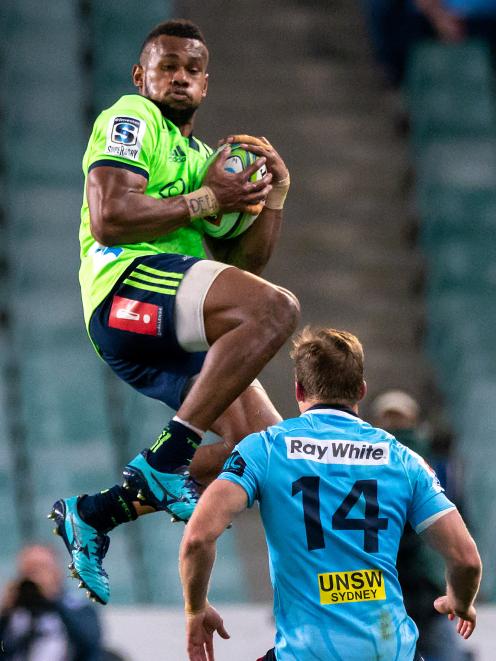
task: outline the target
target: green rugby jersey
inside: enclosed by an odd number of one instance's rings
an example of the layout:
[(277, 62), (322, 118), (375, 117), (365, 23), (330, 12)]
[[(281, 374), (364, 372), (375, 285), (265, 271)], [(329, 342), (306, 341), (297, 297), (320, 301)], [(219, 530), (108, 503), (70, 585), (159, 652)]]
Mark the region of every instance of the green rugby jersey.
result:
[(145, 193), (153, 198), (165, 198), (188, 193), (198, 188), (200, 175), (203, 165), (212, 152), (208, 146), (193, 137), (183, 137), (175, 125), (163, 117), (156, 105), (145, 97), (135, 94), (123, 96), (112, 106), (101, 113), (96, 120), (83, 160), (83, 170), (85, 177), (85, 187), (79, 235), (81, 250), (80, 280), (85, 320), (87, 325), (93, 311), (109, 292), (120, 276), (135, 258), (146, 255), (161, 253), (176, 253), (199, 257), (206, 257), (202, 239), (203, 234), (198, 223), (179, 229), (154, 240), (106, 247), (95, 241), (91, 234), (89, 212), (86, 194), (86, 177), (91, 169), (100, 165), (106, 165), (125, 168), (143, 175), (148, 181)]

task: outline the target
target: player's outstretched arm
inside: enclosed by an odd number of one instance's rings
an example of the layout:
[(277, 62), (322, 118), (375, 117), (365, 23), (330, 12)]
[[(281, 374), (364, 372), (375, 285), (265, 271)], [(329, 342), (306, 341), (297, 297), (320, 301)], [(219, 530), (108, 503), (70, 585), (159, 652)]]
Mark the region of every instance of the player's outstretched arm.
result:
[(243, 488), (225, 480), (216, 480), (206, 490), (202, 496), (192, 517), (186, 527), (180, 550), (179, 566), (185, 605), (187, 650), (189, 661), (213, 661), (213, 635), (216, 630), (222, 638), (229, 638), (220, 616), (207, 601), (208, 586), (215, 558), (216, 541), (232, 520), (235, 515), (247, 507), (247, 495)]
[(289, 172), (282, 158), (265, 137), (259, 138), (243, 134), (229, 136), (221, 140), (220, 144), (226, 143), (230, 144), (239, 143), (241, 147), (265, 159), (267, 170), (272, 175), (271, 188), (267, 195), (263, 208), (254, 224), (237, 239), (226, 241), (207, 239), (209, 248), (215, 258), (226, 263), (232, 264), (260, 276), (274, 250), (280, 235), (283, 215), (283, 207), (289, 189), (290, 181)]
[(421, 535), (425, 541), (443, 556), (446, 564), (447, 593), (435, 600), (434, 606), (437, 611), (448, 616), (451, 621), (458, 617), (457, 631), (465, 639), (469, 638), (476, 626), (476, 611), (474, 603), (479, 587), (482, 569), (480, 557), (475, 542), (469, 533), (461, 516), (456, 510), (452, 510), (429, 526)]

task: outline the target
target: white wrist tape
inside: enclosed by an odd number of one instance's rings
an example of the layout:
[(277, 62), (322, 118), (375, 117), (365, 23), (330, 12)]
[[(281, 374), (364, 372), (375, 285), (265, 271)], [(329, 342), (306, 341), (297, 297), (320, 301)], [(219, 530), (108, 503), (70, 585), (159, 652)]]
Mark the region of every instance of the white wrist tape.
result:
[(290, 185), (290, 178), (289, 173), (286, 178), (278, 182), (272, 183), (272, 188), (267, 197), (265, 204), (266, 207), (273, 210), (279, 210), (283, 209), (284, 204)]
[(211, 188), (207, 186), (202, 186), (202, 187), (188, 194), (184, 195), (189, 210), (190, 218), (204, 218), (216, 214), (220, 208), (215, 195)]

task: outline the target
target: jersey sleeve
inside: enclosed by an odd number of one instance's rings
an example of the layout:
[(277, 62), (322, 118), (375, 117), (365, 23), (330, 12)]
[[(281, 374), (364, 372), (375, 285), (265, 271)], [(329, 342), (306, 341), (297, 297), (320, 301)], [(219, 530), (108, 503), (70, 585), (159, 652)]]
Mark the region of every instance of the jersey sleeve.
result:
[(250, 435), (240, 442), (226, 461), (218, 479), (228, 480), (240, 485), (246, 492), (248, 499), (248, 507), (252, 507), (255, 500), (259, 498), (264, 483), (267, 470), (268, 460), (268, 444), (265, 432)]
[(420, 455), (405, 447), (406, 468), (412, 489), (412, 497), (407, 515), (408, 520), (417, 533), (421, 533), (443, 515), (456, 508), (454, 504), (447, 498), (435, 472)]
[(85, 159), (85, 165), (88, 172), (95, 167), (104, 165), (127, 169), (149, 178), (152, 161), (159, 138), (156, 118), (153, 112), (144, 99), (138, 96), (127, 96), (121, 98), (116, 104), (99, 115), (95, 123)]

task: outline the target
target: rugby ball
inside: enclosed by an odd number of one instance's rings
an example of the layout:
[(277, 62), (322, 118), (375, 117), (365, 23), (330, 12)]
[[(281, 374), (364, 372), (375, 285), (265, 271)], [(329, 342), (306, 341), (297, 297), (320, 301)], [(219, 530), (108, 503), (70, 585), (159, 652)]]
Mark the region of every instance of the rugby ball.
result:
[[(215, 238), (229, 239), (237, 237), (247, 230), (253, 223), (258, 216), (243, 212), (231, 212), (227, 213), (222, 213), (202, 219), (202, 228), (205, 233)], [(230, 156), (227, 158), (224, 169), (228, 172), (235, 173), (239, 173), (255, 162), (258, 156), (242, 148), (237, 144), (232, 144)], [(265, 164), (250, 177), (251, 181), (256, 181), (262, 178), (267, 172)], [(217, 157), (219, 150), (217, 150), (210, 158), (205, 165), (205, 173), (212, 161)]]

